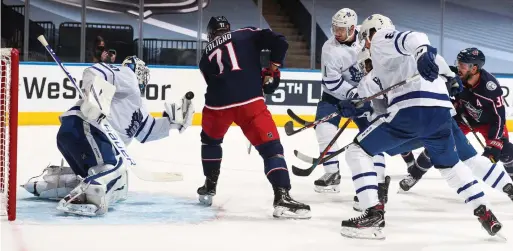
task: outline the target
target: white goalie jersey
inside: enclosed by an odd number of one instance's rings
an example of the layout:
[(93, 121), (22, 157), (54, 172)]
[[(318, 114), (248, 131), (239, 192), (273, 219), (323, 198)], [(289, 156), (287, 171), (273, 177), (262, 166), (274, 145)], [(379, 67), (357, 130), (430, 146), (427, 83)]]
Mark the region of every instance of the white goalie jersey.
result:
[(363, 76), (363, 74), (357, 65), (357, 53), (361, 50), (362, 46), (358, 39), (350, 45), (346, 43), (340, 43), (332, 35), (324, 44), (322, 48), (321, 64), (322, 80), (322, 87), (323, 91), (341, 100), (351, 98), (355, 92), (354, 87), (358, 85)]
[[(138, 80), (134, 72), (129, 67), (117, 67), (103, 63), (98, 63), (84, 70), (82, 79), (84, 95), (88, 95), (87, 91), (94, 83), (94, 79), (98, 76), (115, 86), (116, 90), (111, 102), (110, 109), (110, 115), (106, 118), (127, 146), (134, 137), (142, 143), (160, 139), (168, 136), (171, 128), (171, 124), (167, 118), (154, 118), (148, 111), (143, 101), (138, 84)], [(88, 120), (80, 110), (80, 106), (83, 101), (79, 100), (71, 109), (64, 113), (61, 117), (73, 115), (78, 116), (87, 121), (94, 126), (101, 129), (98, 123), (95, 121)]]

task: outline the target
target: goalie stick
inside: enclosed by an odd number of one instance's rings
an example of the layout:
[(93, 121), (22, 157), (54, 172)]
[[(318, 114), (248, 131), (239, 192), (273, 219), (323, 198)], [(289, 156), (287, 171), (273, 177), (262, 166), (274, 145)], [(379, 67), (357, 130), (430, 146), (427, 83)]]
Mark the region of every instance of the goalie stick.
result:
[[(334, 153), (330, 154), (329, 157), (325, 158), (324, 157), (331, 148), (341, 134), (349, 124), (352, 120), (348, 118), (344, 125), (340, 128), (335, 136), (321, 154), (318, 158), (310, 158), (314, 162), (310, 167), (306, 169), (302, 169), (292, 165), (292, 171), (295, 175), (300, 176), (309, 176), (313, 171), (321, 162), (323, 163), (332, 158), (336, 156), (342, 152), (346, 150), (349, 145), (345, 147), (340, 149)], [(383, 90), (361, 100), (354, 106), (359, 106), (380, 96), (405, 84), (414, 81), (421, 76), (417, 74), (412, 77), (406, 80), (402, 81)], [(328, 120), (339, 114), (336, 112), (316, 121), (311, 124), (318, 124)], [(303, 130), (309, 128), (309, 126), (305, 126), (297, 130), (294, 134)], [(289, 121), (291, 126), (292, 122), (293, 121)], [(307, 156), (302, 154), (300, 155)]]
[[(121, 153), (122, 158), (127, 162), (125, 163), (130, 163), (131, 170), (135, 175), (142, 180), (148, 181), (161, 182), (179, 181), (183, 180), (183, 174), (176, 172), (151, 172), (144, 170), (137, 166), (135, 160), (131, 157), (126, 149), (126, 146), (117, 133), (106, 119), (102, 119), (100, 122), (101, 129), (107, 137), (112, 145), (116, 148), (117, 151)], [(45, 35), (39, 35), (38, 39), (59, 66), (64, 73), (74, 86), (80, 96), (83, 98), (84, 94), (77, 84), (75, 80), (64, 66), (62, 62), (55, 53), (48, 43), (44, 36)], [(191, 94), (187, 93), (186, 96), (191, 97), (195, 96), (190, 92)]]

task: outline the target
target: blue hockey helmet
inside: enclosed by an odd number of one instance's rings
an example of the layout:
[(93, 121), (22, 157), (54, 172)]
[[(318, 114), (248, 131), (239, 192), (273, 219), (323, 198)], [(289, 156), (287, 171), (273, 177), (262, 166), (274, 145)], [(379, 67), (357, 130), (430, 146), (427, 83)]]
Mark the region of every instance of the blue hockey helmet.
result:
[(145, 95), (146, 85), (148, 84), (150, 76), (149, 69), (145, 64), (145, 62), (135, 56), (129, 56), (122, 62), (122, 66), (124, 66), (128, 67), (136, 74), (138, 81), (139, 88), (141, 92), (141, 96)]
[(457, 62), (455, 63), (463, 63), (473, 65), (471, 66), (475, 65), (480, 69), (484, 66), (485, 62), (485, 56), (483, 52), (478, 49), (474, 47), (473, 47), (462, 50), (457, 56)]
[(225, 16), (215, 16), (210, 19), (207, 26), (208, 40), (211, 41), (217, 36), (220, 34), (218, 33), (224, 33), (230, 31), (230, 24)]

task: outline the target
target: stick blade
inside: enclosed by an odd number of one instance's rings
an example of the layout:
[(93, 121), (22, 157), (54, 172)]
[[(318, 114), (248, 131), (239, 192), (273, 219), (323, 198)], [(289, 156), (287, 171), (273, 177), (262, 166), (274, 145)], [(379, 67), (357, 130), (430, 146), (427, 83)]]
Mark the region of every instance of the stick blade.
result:
[(294, 126), (292, 121), (289, 121), (285, 123), (284, 128), (287, 135), (290, 136), (296, 133), (294, 131)]
[(294, 175), (304, 177), (308, 176), (312, 173), (315, 168), (315, 166), (313, 166), (307, 169), (303, 169), (299, 168), (294, 165), (292, 165), (292, 171)]
[(176, 172), (151, 172), (143, 170), (142, 170), (137, 167), (132, 166), (131, 171), (140, 179), (145, 181), (156, 182), (169, 182), (182, 181), (184, 176), (180, 173)]
[(301, 160), (307, 163), (312, 164), (316, 162), (317, 160), (317, 158), (314, 158), (309, 156), (302, 153), (297, 150), (294, 150), (294, 155)]

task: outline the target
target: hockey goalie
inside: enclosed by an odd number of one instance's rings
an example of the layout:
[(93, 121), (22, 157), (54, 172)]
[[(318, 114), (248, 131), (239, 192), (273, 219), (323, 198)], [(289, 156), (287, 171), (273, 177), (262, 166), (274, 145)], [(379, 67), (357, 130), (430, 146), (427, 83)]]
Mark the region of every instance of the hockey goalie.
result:
[(165, 109), (163, 118), (154, 118), (147, 110), (143, 102), (144, 91), (149, 79), (149, 70), (143, 61), (134, 56), (128, 56), (119, 68), (110, 64), (98, 63), (85, 69), (83, 73), (83, 87), (84, 97), (68, 110), (60, 116), (61, 125), (57, 134), (57, 146), (69, 166), (48, 166), (43, 172), (41, 181), (32, 179), (22, 186), (29, 192), (40, 198), (60, 200), (57, 207), (59, 211), (78, 215), (93, 216), (103, 215), (108, 212), (109, 207), (119, 201), (126, 199), (128, 188), (128, 174), (127, 169), (128, 163), (123, 163), (123, 159), (111, 143), (107, 135), (101, 130), (100, 123), (102, 119), (106, 119), (124, 142), (127, 147), (134, 138), (143, 143), (164, 138), (168, 136), (171, 129), (177, 129), (181, 134), (192, 122), (194, 107), (192, 102), (184, 97), (179, 103), (165, 103)]

